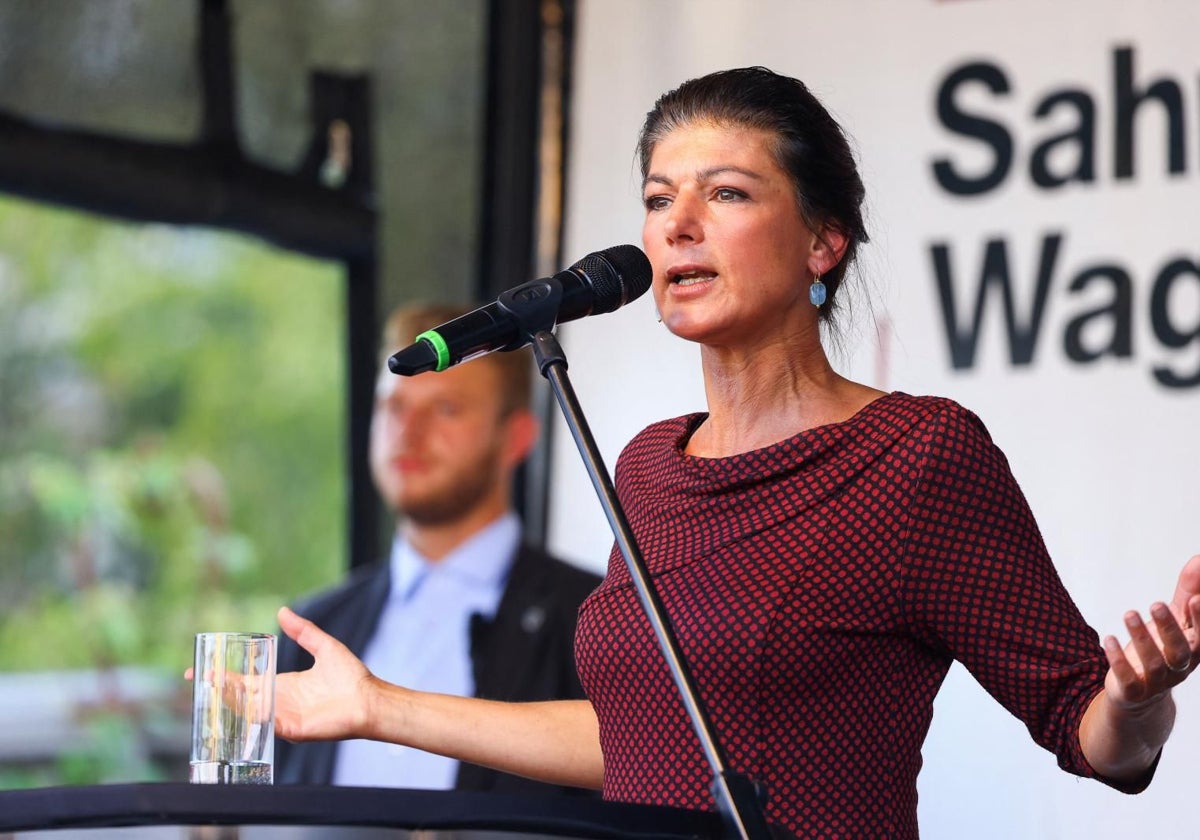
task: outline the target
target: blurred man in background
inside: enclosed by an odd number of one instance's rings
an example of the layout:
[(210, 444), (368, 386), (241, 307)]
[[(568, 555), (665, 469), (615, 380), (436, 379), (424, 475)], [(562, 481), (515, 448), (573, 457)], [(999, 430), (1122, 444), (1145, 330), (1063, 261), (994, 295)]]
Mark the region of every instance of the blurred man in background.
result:
[[(493, 353), (440, 372), (402, 378), (387, 371), (386, 358), (421, 333), (469, 310), (442, 306), (418, 306), (395, 310), (385, 325), (371, 427), (370, 463), (374, 484), (398, 520), (388, 562), (356, 572), (344, 584), (301, 603), (296, 610), (319, 624), (361, 657), (373, 673), (386, 680), (422, 690), (514, 701), (584, 697), (574, 669), (573, 643), (578, 606), (600, 579), (521, 543), (521, 522), (512, 507), (513, 476), (536, 442), (539, 424), (530, 407), (531, 365), (528, 350)], [(416, 750), (381, 743), (357, 741), (276, 744), (276, 782), (289, 783), (481, 790), (527, 793), (563, 790)], [(279, 672), (309, 668), (312, 658), (287, 637), (280, 636)]]

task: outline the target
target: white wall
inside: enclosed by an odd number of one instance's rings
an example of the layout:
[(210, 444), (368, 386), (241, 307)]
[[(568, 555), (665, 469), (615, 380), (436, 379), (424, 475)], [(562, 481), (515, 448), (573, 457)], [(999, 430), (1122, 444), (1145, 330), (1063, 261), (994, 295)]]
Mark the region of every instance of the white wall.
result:
[[(859, 267), (873, 306), (859, 306), (841, 369), (878, 387), (951, 396), (979, 413), (1006, 454), (1034, 509), (1061, 574), (1087, 617), (1101, 633), (1121, 632), (1121, 613), (1170, 596), (1179, 566), (1200, 547), (1200, 385), (1167, 388), (1152, 371), (1164, 367), (1186, 381), (1200, 372), (1200, 326), (1200, 276), (1186, 271), (1169, 286), (1167, 313), (1184, 346), (1167, 347), (1151, 325), (1150, 308), (1156, 277), (1172, 260), (1200, 261), (1196, 203), (1200, 193), (1200, 4), (1184, 0), (956, 0), (887, 0), (831, 3), (776, 0), (596, 0), (581, 2), (575, 72), (567, 241), (571, 257), (623, 242), (640, 243), (641, 214), (634, 148), (640, 121), (658, 95), (687, 78), (725, 67), (758, 64), (804, 79), (855, 139), (867, 188), (872, 238)], [(1194, 756), (1200, 753), (1200, 678), (1179, 692), (1180, 722), (1150, 791), (1130, 798), (1062, 773), (1015, 722), (956, 666), (939, 700), (920, 782), (922, 835), (929, 838), (1115, 838), (1133, 830), (1168, 837), (1195, 836), (1182, 819), (1193, 800)], [(610, 470), (623, 443), (649, 421), (703, 408), (696, 348), (665, 334), (648, 296), (616, 313), (569, 324), (561, 330), (574, 384)], [(988, 239), (1004, 240), (1019, 320), (1027, 321), (1043, 237), (1062, 235), (1032, 364), (1014, 365), (1009, 359), (999, 296), (988, 299), (974, 367), (952, 370), (931, 255), (935, 243), (948, 247), (960, 322), (970, 317)], [(946, 157), (963, 176), (977, 177), (991, 166), (987, 147), (940, 124), (934, 102), (948, 74), (974, 61), (996, 66), (1008, 78), (1008, 94), (991, 94), (980, 84), (963, 86), (955, 99), (962, 111), (1003, 124), (1015, 145), (1011, 171), (996, 189), (971, 198), (948, 194), (933, 177), (932, 160)], [(602, 569), (612, 538), (570, 437), (556, 429), (550, 545), (564, 555)], [(1082, 293), (1069, 290), (1075, 276), (1100, 265), (1118, 266), (1132, 278), (1132, 354), (1083, 363), (1068, 360), (1063, 338), (1072, 320), (1112, 303), (1111, 286), (1093, 281)], [(1168, 173), (1165, 108), (1151, 101), (1135, 113), (1133, 177), (1115, 175), (1115, 55), (1129, 48), (1135, 89), (1169, 79), (1182, 91), (1184, 171)], [(1063, 105), (1036, 117), (1040, 102), (1067, 89), (1094, 104), (1094, 180), (1047, 189), (1034, 186), (1029, 173), (1033, 151), (1051, 137), (1080, 128), (1079, 110)], [(1051, 172), (1075, 171), (1080, 144), (1063, 143), (1048, 159)], [(1108, 345), (1112, 318), (1097, 318), (1083, 334), (1085, 347)]]

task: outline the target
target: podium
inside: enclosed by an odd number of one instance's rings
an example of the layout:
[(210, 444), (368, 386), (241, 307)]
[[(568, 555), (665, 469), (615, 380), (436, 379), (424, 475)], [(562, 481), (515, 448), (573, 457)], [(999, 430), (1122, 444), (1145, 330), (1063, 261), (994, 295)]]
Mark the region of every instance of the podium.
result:
[(650, 840), (721, 837), (721, 823), (717, 814), (664, 807), (605, 802), (581, 797), (522, 797), (483, 793), (310, 786), (195, 785), (183, 783), (154, 783), (0, 791), (0, 840), (325, 840), (505, 840), (509, 838), (644, 838)]

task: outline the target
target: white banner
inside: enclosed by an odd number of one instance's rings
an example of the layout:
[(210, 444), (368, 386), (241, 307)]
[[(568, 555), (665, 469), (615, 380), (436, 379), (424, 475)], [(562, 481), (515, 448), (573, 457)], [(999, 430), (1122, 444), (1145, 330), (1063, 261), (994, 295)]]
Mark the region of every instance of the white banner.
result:
[[(867, 188), (871, 242), (861, 256), (853, 321), (842, 337), (839, 370), (879, 388), (950, 396), (978, 413), (1010, 460), (1067, 586), (1096, 630), (1122, 636), (1122, 612), (1170, 597), (1178, 569), (1200, 546), (1200, 271), (1197, 200), (1200, 195), (1200, 4), (1189, 0), (980, 0), (844, 2), (658, 0), (581, 1), (572, 109), (567, 246), (571, 257), (623, 242), (640, 243), (640, 184), (633, 152), (640, 123), (658, 95), (688, 78), (726, 67), (760, 64), (804, 80), (852, 135)], [(1194, 837), (1195, 756), (1200, 755), (1200, 678), (1179, 691), (1179, 723), (1150, 790), (1130, 798), (1063, 773), (1014, 720), (956, 667), (939, 698), (920, 779), (922, 836), (933, 838), (1117, 838), (1128, 834)], [(574, 323), (562, 329), (571, 377), (610, 470), (623, 443), (650, 421), (704, 408), (697, 349), (664, 333), (648, 296), (617, 313)], [(571, 438), (561, 426), (555, 432), (551, 548), (602, 569), (612, 540)]]

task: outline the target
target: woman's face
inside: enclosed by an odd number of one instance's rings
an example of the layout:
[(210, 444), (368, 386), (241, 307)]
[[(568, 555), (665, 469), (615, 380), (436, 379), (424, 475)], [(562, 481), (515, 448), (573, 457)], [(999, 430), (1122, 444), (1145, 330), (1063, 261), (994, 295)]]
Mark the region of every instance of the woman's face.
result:
[(769, 150), (770, 134), (758, 129), (700, 123), (683, 125), (665, 136), (654, 149), (643, 188), (645, 211), (643, 244), (654, 270), (653, 291), (663, 323), (676, 335), (711, 346), (743, 346), (815, 326), (817, 311), (807, 299), (813, 271), (826, 271), (825, 249), (801, 219), (793, 184)]

